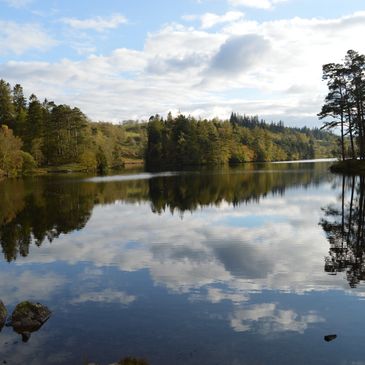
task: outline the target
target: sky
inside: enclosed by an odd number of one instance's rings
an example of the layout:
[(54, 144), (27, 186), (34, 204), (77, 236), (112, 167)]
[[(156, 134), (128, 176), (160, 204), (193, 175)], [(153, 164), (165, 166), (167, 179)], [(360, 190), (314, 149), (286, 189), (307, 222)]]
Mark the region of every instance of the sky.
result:
[(91, 120), (118, 122), (130, 119), (146, 119), (155, 114), (165, 116), (167, 112), (189, 114), (199, 118), (228, 118), (232, 111), (242, 114), (257, 115), (269, 121), (282, 121), (289, 126), (321, 126), (317, 116), (327, 92), (326, 84), (322, 80), (322, 65), (331, 62), (341, 62), (349, 48), (365, 54), (365, 2), (361, 0), (101, 0), (0, 0), (0, 77), (12, 84), (21, 83), (26, 95), (36, 94), (40, 100), (46, 99), (79, 107)]

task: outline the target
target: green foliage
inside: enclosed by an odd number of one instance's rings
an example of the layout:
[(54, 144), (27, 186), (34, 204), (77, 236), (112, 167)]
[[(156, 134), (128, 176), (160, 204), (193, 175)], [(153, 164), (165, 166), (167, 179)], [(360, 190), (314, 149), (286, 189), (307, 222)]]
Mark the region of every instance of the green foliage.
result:
[(22, 175), (28, 175), (32, 174), (36, 170), (37, 164), (32, 155), (26, 152), (22, 151), (20, 152), (22, 159)]
[[(331, 134), (305, 128), (301, 129), (284, 127), (283, 122), (267, 124), (263, 121), (259, 122), (257, 117), (242, 117), (235, 113), (229, 122), (216, 119), (210, 120), (199, 120), (181, 115), (174, 118), (170, 114), (167, 120), (163, 120), (159, 115), (150, 118), (147, 128), (148, 139), (146, 151), (146, 158), (147, 166), (151, 168), (179, 167), (191, 165), (216, 165), (229, 163), (233, 164), (250, 161), (268, 161), (310, 159), (315, 157), (316, 141), (324, 136), (334, 145), (336, 137)], [(326, 157), (333, 156), (329, 150)]]
[[(135, 121), (127, 121), (120, 125), (103, 122), (91, 122), (81, 110), (67, 105), (58, 105), (46, 99), (42, 102), (33, 94), (26, 100), (21, 85), (17, 84), (13, 88), (3, 80), (0, 80), (0, 123), (13, 130), (16, 137), (20, 144), (14, 148), (12, 158), (7, 157), (1, 168), (3, 175), (18, 175), (31, 170), (32, 163), (27, 156), (19, 154), (20, 148), (32, 156), (37, 166), (56, 172), (60, 166), (76, 166), (78, 170), (93, 172), (104, 174), (110, 169), (125, 167), (126, 165), (146, 162), (150, 168), (181, 167), (191, 165), (218, 165), (230, 163), (234, 164), (250, 161), (269, 161), (312, 158), (317, 156), (317, 148), (321, 157), (330, 157), (333, 151), (334, 139), (333, 135), (322, 131), (305, 128), (286, 128), (282, 122), (268, 124), (257, 117), (242, 116), (233, 113), (229, 121), (198, 119), (189, 116), (179, 115), (174, 118), (170, 112), (165, 120), (158, 115), (150, 118), (148, 124)], [(22, 168), (24, 158), (28, 168)]]
[(104, 152), (100, 147), (98, 151), (97, 150), (96, 159), (97, 164), (96, 166), (97, 172), (102, 175), (106, 174), (108, 170), (108, 164), (106, 156)]
[(21, 148), (22, 144), (20, 138), (14, 136), (12, 131), (6, 126), (4, 125), (0, 127), (0, 168), (6, 176), (17, 176), (22, 169), (23, 160), (21, 152)]
[(12, 102), (11, 91), (11, 89), (10, 84), (1, 79), (0, 82), (0, 125), (6, 125), (10, 127), (10, 128), (13, 127), (13, 121), (15, 114), (14, 106)]
[(339, 129), (340, 133), (340, 138), (341, 158), (344, 160), (349, 157), (353, 159), (359, 158), (365, 161), (365, 119), (364, 115), (365, 101), (365, 55), (361, 55), (350, 49), (346, 55), (343, 64), (339, 64), (331, 63), (323, 65), (323, 78), (327, 83), (329, 92), (328, 93), (321, 111), (318, 115), (320, 119), (326, 119), (322, 128), (331, 129)]
[(97, 170), (97, 161), (96, 156), (94, 152), (89, 150), (84, 150), (86, 151), (83, 151), (80, 157), (80, 163), (84, 168), (87, 171), (92, 172)]

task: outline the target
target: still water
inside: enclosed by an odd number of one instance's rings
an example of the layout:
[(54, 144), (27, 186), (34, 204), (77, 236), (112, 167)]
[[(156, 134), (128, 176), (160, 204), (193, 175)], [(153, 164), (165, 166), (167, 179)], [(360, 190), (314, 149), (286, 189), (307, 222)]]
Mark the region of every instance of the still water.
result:
[[(328, 162), (256, 165), (250, 164), (234, 168), (158, 174), (137, 173), (101, 178), (78, 176), (50, 176), (0, 182), (0, 240), (2, 251), (0, 262), (0, 297), (10, 312), (21, 300), (39, 301), (52, 309), (52, 316), (26, 343), (8, 326), (0, 332), (0, 364), (84, 364), (90, 361), (104, 365), (128, 356), (144, 358), (152, 365), (358, 364), (365, 364), (365, 302), (364, 227), (365, 191), (363, 178), (344, 178), (328, 173)], [(327, 343), (323, 336), (337, 334), (336, 340)]]

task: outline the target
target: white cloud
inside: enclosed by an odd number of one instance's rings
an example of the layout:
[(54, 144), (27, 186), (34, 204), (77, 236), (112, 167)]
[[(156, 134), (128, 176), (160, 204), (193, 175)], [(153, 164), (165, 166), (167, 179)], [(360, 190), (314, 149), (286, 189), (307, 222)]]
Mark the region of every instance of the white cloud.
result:
[[(349, 48), (357, 49), (362, 54), (365, 50), (361, 36), (365, 31), (365, 13), (360, 12), (344, 17), (329, 19), (310, 19), (298, 18), (259, 22), (244, 18), (226, 23), (223, 28), (215, 31), (176, 24), (165, 25), (158, 32), (148, 33), (143, 50), (117, 49), (109, 54), (84, 58), (78, 61), (64, 60), (56, 62), (19, 62), (9, 61), (0, 65), (0, 73), (10, 82), (20, 82), (28, 93), (34, 92), (41, 98), (47, 97), (59, 103), (66, 103), (78, 106), (93, 119), (116, 121), (133, 118), (147, 119), (151, 115), (158, 113), (163, 115), (170, 111), (178, 110), (199, 117), (228, 117), (231, 111), (259, 115), (267, 119), (282, 120), (288, 124), (320, 124), (316, 116), (326, 93), (326, 87), (322, 80), (322, 65), (329, 62), (340, 62)], [(74, 45), (80, 53), (95, 52), (93, 45), (86, 40), (85, 47), (78, 43)], [(17, 46), (23, 38), (18, 34), (16, 40), (2, 42), (4, 51)]]
[(276, 4), (288, 1), (289, 0), (228, 0), (231, 5), (236, 6), (241, 6), (257, 8), (262, 9), (272, 9)]
[(94, 30), (98, 32), (101, 32), (108, 29), (113, 29), (118, 28), (122, 24), (127, 23), (127, 18), (120, 14), (114, 14), (109, 17), (102, 17), (98, 16), (93, 18), (84, 19), (70, 18), (66, 18), (62, 19), (62, 22), (73, 28), (80, 29), (87, 29)]
[(235, 21), (236, 21), (244, 17), (244, 13), (237, 11), (230, 11), (222, 15), (220, 15), (212, 13), (206, 13), (200, 16), (196, 15), (186, 15), (182, 17), (184, 20), (189, 21), (193, 21), (199, 19), (201, 23), (201, 28), (204, 29), (208, 29), (213, 27), (219, 24), (229, 23)]
[(10, 21), (0, 21), (0, 55), (14, 54), (19, 55), (24, 53), (27, 51), (34, 49), (41, 51), (45, 51), (58, 43), (53, 39), (37, 24), (28, 23), (22, 24)]

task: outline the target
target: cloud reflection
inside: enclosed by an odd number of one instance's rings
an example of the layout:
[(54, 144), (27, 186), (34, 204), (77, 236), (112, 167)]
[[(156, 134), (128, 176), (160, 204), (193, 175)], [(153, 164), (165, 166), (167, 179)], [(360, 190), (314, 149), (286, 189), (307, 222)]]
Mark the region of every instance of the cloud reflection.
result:
[(125, 292), (121, 291), (116, 291), (109, 289), (105, 289), (105, 290), (97, 292), (98, 291), (82, 293), (76, 298), (71, 301), (71, 303), (76, 304), (87, 302), (115, 303), (120, 303), (126, 305), (130, 304), (136, 300), (136, 296), (130, 295)]
[(276, 332), (283, 332), (290, 331), (302, 333), (307, 329), (310, 324), (325, 322), (324, 318), (314, 312), (310, 312), (304, 315), (300, 315), (292, 310), (287, 310), (279, 309), (277, 304), (273, 303), (264, 303), (249, 306), (235, 310), (230, 320), (231, 326), (237, 332), (256, 331), (265, 335)]
[[(327, 252), (326, 240), (318, 224), (322, 206), (335, 200), (330, 184), (325, 184), (320, 188), (288, 191), (285, 197), (275, 196), (268, 197), (259, 204), (249, 204), (244, 206), (234, 207), (224, 204), (220, 207), (208, 207), (189, 215), (185, 215), (183, 220), (165, 211), (159, 215), (151, 214), (148, 204), (124, 204), (120, 203), (110, 206), (96, 206), (86, 228), (81, 231), (61, 236), (50, 245), (45, 244), (40, 248), (32, 248), (28, 258), (18, 258), (17, 265), (33, 263), (48, 263), (62, 261), (73, 264), (80, 262), (91, 262), (95, 267), (114, 266), (123, 271), (132, 272), (143, 269), (148, 269), (154, 282), (176, 292), (188, 292), (193, 289), (222, 283), (230, 290), (241, 292), (256, 292), (268, 289), (294, 293), (335, 288), (344, 288), (344, 283), (338, 278), (328, 277), (323, 271), (323, 258)], [(256, 217), (257, 223), (252, 227), (245, 224), (248, 218)], [(279, 223), (274, 220), (276, 216), (283, 217)], [(265, 216), (265, 220), (259, 220), (259, 216)], [(236, 224), (230, 224), (233, 216)]]

